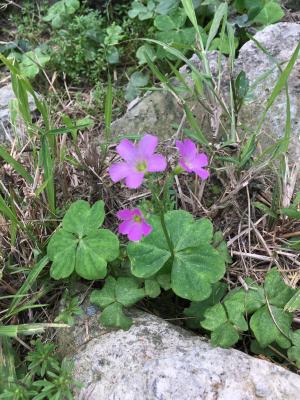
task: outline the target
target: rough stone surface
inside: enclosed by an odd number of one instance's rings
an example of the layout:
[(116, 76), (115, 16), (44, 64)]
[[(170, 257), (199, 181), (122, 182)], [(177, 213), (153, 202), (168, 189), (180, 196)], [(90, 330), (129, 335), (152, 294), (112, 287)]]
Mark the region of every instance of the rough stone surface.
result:
[[(13, 136), (12, 131), (10, 120), (10, 115), (9, 106), (10, 102), (16, 98), (14, 93), (12, 87), (11, 83), (10, 83), (0, 88), (0, 143), (9, 142)], [(29, 95), (29, 106), (31, 111), (34, 111), (36, 109), (35, 104), (33, 98)], [(17, 132), (22, 135), (21, 129), (17, 129)]]
[[(243, 69), (246, 73), (251, 85), (253, 84), (264, 74), (268, 74), (255, 88), (253, 101), (242, 108), (241, 117), (248, 127), (256, 127), (265, 105), (270, 94), (278, 79), (280, 72), (269, 57), (261, 51), (259, 51), (253, 41), (249, 41), (242, 48), (235, 64), (235, 72), (237, 73)], [(256, 40), (284, 67), (291, 57), (300, 40), (300, 24), (292, 23), (279, 23), (267, 27), (255, 35)], [(289, 82), (289, 90), (291, 109), (292, 135), (290, 149), (290, 161), (295, 162), (299, 160), (300, 154), (300, 57), (294, 67), (290, 75)], [(286, 94), (283, 90), (268, 113), (260, 139), (261, 145), (269, 145), (273, 143), (284, 135), (286, 112)]]
[(132, 134), (142, 134), (146, 132), (153, 133), (158, 133), (163, 136), (169, 136), (172, 131), (172, 124), (179, 124), (183, 114), (183, 112), (174, 96), (170, 93), (162, 92), (153, 92), (144, 96), (141, 101), (128, 110), (124, 116), (112, 123), (112, 130), (115, 135)]
[(114, 331), (105, 329), (97, 324), (97, 314), (89, 318), (86, 313), (70, 331), (60, 334), (60, 347), (64, 354), (71, 354), (75, 364), (75, 379), (83, 383), (84, 387), (76, 391), (75, 399), (80, 400), (217, 400), (295, 400), (299, 398), (300, 388), (300, 377), (282, 368), (268, 362), (254, 358), (236, 350), (227, 350), (211, 347), (205, 340), (150, 314), (134, 311), (134, 324), (128, 332), (120, 330)]

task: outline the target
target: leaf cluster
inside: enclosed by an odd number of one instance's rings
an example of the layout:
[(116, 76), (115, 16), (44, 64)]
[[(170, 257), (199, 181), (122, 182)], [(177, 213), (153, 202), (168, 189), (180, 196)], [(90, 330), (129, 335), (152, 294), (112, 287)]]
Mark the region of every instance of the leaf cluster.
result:
[(165, 275), (168, 274), (171, 282), (170, 286), (174, 293), (183, 298), (195, 301), (200, 301), (209, 297), (212, 291), (212, 284), (220, 280), (223, 276), (225, 272), (225, 266), (228, 259), (227, 247), (221, 242), (215, 241), (216, 247), (214, 247), (214, 236), (212, 223), (208, 219), (194, 220), (190, 213), (180, 210), (167, 212), (164, 217), (166, 226), (166, 230), (170, 240), (169, 244), (167, 240), (159, 217), (155, 215), (150, 218), (149, 222), (153, 228), (152, 233), (138, 242), (133, 242), (129, 243), (127, 251), (131, 264), (131, 270), (133, 275), (139, 278), (154, 278), (159, 279), (161, 274)]
[(107, 271), (107, 263), (117, 258), (119, 254), (119, 242), (117, 236), (107, 229), (99, 229), (105, 219), (104, 205), (104, 201), (98, 201), (91, 208), (88, 202), (82, 200), (78, 200), (71, 205), (63, 218), (61, 227), (51, 238), (47, 248), (47, 254), (52, 263), (50, 274), (53, 279), (61, 279), (69, 277), (74, 271), (83, 278), (92, 280), (105, 278)]
[(291, 311), (295, 311), (294, 302), (298, 302), (299, 294), (295, 290), (286, 285), (277, 269), (273, 268), (267, 273), (263, 287), (248, 277), (245, 281), (246, 288), (236, 288), (225, 295), (224, 288), (220, 282), (215, 285), (211, 296), (203, 302), (193, 302), (184, 312), (185, 316), (193, 317), (191, 328), (201, 327), (211, 332), (211, 341), (214, 346), (231, 347), (239, 341), (243, 333), (253, 335), (261, 349), (265, 349), (269, 346), (276, 346), (286, 351), (289, 358), (300, 366), (300, 350), (299, 331), (293, 331), (291, 327), (293, 316)]

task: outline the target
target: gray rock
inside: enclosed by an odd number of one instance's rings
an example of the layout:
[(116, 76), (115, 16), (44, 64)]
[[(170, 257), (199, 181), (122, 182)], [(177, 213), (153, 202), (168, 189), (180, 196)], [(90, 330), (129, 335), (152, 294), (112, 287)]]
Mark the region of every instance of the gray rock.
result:
[(174, 96), (170, 93), (164, 91), (162, 92), (155, 92), (147, 94), (143, 97), (141, 101), (136, 104), (131, 108), (127, 112), (124, 116), (113, 122), (111, 128), (114, 135), (133, 134), (141, 135), (146, 132), (153, 133), (168, 137), (173, 132), (172, 127), (173, 124), (179, 124), (183, 114), (180, 106)]
[(72, 354), (75, 368), (74, 377), (85, 386), (75, 393), (75, 400), (216, 400), (252, 400), (256, 399), (275, 400), (297, 400), (300, 392), (300, 377), (282, 368), (268, 362), (251, 357), (237, 350), (213, 348), (202, 338), (152, 315), (134, 310), (134, 324), (129, 331), (104, 329), (97, 324), (97, 316), (83, 316), (71, 330), (59, 335), (61, 352)]
[[(9, 106), (10, 102), (16, 99), (15, 95), (13, 91), (11, 83), (10, 83), (0, 88), (0, 143), (8, 142), (11, 141), (14, 135), (14, 131), (11, 125), (11, 122)], [(30, 111), (33, 112), (36, 108), (33, 97), (29, 95), (29, 103)], [(22, 128), (21, 130), (19, 125), (18, 127), (15, 127), (18, 135), (23, 136)]]
[[(235, 64), (235, 70), (236, 74), (243, 69), (246, 73), (251, 85), (258, 83), (253, 93), (254, 97), (252, 101), (244, 106), (241, 113), (241, 120), (251, 129), (256, 127), (272, 90), (277, 82), (280, 74), (279, 70), (268, 56), (257, 48), (253, 41), (249, 41), (241, 48), (239, 56)], [(264, 29), (255, 35), (256, 40), (268, 51), (275, 60), (280, 63), (282, 68), (286, 66), (300, 40), (300, 24), (286, 22), (268, 26)], [(290, 75), (289, 82), (289, 91), (291, 107), (291, 112), (292, 134), (290, 148), (290, 161), (295, 162), (299, 160), (300, 154), (300, 59), (298, 59)], [(271, 145), (284, 135), (286, 112), (286, 95), (284, 90), (283, 90), (268, 113), (260, 138), (260, 143), (262, 146)], [(265, 74), (269, 75), (259, 82), (258, 81)]]

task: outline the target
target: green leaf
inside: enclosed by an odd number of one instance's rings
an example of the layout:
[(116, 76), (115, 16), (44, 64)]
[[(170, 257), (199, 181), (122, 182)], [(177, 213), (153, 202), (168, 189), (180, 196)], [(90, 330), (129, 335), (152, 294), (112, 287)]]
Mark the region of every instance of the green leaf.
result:
[(223, 305), (219, 303), (207, 309), (204, 314), (205, 319), (201, 322), (201, 326), (206, 329), (210, 331), (214, 331), (216, 329), (220, 326), (228, 321), (227, 315), (225, 309)]
[(182, 27), (185, 23), (187, 17), (183, 9), (180, 8), (174, 13), (170, 15), (158, 15), (154, 20), (154, 25), (158, 30), (162, 31), (177, 30)]
[[(287, 303), (284, 307), (284, 310), (288, 312), (294, 312), (298, 310), (300, 310), (300, 288), (298, 288), (296, 293), (293, 296)], [(300, 347), (300, 344), (299, 345)]]
[(283, 208), (280, 210), (282, 214), (292, 219), (300, 220), (300, 210), (299, 212), (296, 208), (290, 207), (288, 208)]
[(252, 21), (252, 22), (266, 26), (274, 23), (279, 21), (284, 17), (284, 13), (280, 5), (274, 1), (270, 1), (265, 4), (265, 5), (261, 11), (255, 17)]
[(130, 261), (133, 275), (142, 278), (148, 278), (152, 277), (161, 270), (170, 261), (171, 279), (171, 285), (174, 292), (181, 297), (195, 301), (199, 301), (209, 297), (211, 290), (211, 284), (216, 282), (223, 277), (225, 270), (225, 263), (223, 258), (210, 244), (213, 236), (212, 225), (210, 221), (206, 219), (195, 221), (189, 213), (180, 210), (178, 211), (171, 211), (165, 214), (165, 219), (166, 227), (174, 249), (174, 257), (168, 246), (159, 218), (156, 216), (150, 217), (149, 222), (153, 228), (152, 233), (138, 242), (131, 242), (128, 246), (127, 250)]
[(282, 279), (280, 274), (276, 268), (272, 268), (266, 275), (264, 284), (265, 294), (270, 304), (279, 307), (284, 307), (289, 300), (291, 299), (295, 292), (295, 290), (286, 285)]
[(77, 274), (86, 279), (92, 280), (105, 278), (107, 271), (107, 262), (112, 261), (119, 256), (119, 243), (116, 235), (108, 230), (102, 229), (79, 240), (76, 256), (76, 261), (75, 270)]
[(232, 324), (228, 321), (226, 322), (219, 326), (212, 332), (211, 337), (211, 344), (214, 346), (219, 346), (223, 348), (228, 348), (232, 346), (239, 341), (239, 334)]
[(104, 203), (102, 200), (96, 202), (91, 208), (88, 202), (82, 200), (78, 200), (71, 205), (63, 218), (62, 225), (65, 230), (69, 232), (77, 234), (80, 236), (89, 235), (87, 234), (92, 233), (99, 228), (102, 224), (105, 218)]
[(227, 244), (223, 238), (222, 232), (220, 231), (216, 231), (213, 237), (213, 246), (218, 252), (220, 256), (224, 259), (225, 263), (232, 263), (232, 259), (229, 254)]
[(113, 261), (119, 254), (119, 242), (117, 236), (110, 231), (105, 229), (96, 229), (103, 223), (104, 217), (104, 203), (101, 201), (96, 202), (91, 208), (87, 202), (80, 200), (72, 204), (63, 219), (61, 229), (53, 235), (48, 245), (47, 252), (50, 259), (53, 263), (50, 272), (51, 276), (55, 279), (60, 279), (68, 277), (75, 269), (78, 275), (86, 279), (101, 279), (105, 277), (107, 270), (107, 262)]
[(216, 282), (224, 276), (225, 270), (225, 265), (224, 261), (213, 247), (209, 245), (203, 245), (198, 247), (188, 248), (177, 253), (174, 260), (171, 276), (173, 290), (178, 296), (195, 301), (200, 301), (206, 299), (211, 293), (211, 284)]
[(139, 287), (139, 282), (135, 278), (127, 277), (121, 277), (117, 279), (117, 284), (115, 289), (116, 295), (116, 300), (124, 306), (129, 307), (133, 305), (142, 299), (145, 295), (145, 290)]
[(136, 52), (136, 56), (138, 60), (140, 65), (145, 64), (147, 63), (147, 59), (146, 56), (152, 61), (154, 61), (156, 58), (156, 53), (152, 46), (148, 44), (146, 44), (139, 47)]
[(289, 348), (287, 352), (288, 357), (290, 360), (295, 362), (298, 368), (300, 368), (300, 346), (293, 346)]
[(159, 296), (161, 292), (160, 285), (155, 279), (146, 279), (145, 282), (145, 292), (146, 296), (148, 296), (152, 298), (155, 298)]
[(50, 270), (50, 274), (52, 278), (57, 279), (55, 280), (66, 278), (71, 275), (75, 267), (76, 251), (78, 240), (74, 235), (61, 229), (53, 235), (48, 245), (47, 250), (48, 257), (52, 261), (52, 265)]
[(36, 48), (34, 51), (30, 51), (23, 54), (21, 63), (19, 65), (20, 70), (21, 74), (22, 74), (29, 78), (33, 78), (39, 73), (40, 67), (43, 68), (50, 60), (50, 55), (40, 48)]
[(283, 311), (282, 309), (274, 306), (270, 306), (270, 311), (267, 305), (265, 305), (255, 312), (252, 316), (250, 320), (250, 326), (257, 340), (262, 347), (266, 347), (274, 342), (276, 342), (280, 347), (285, 348), (289, 348), (291, 344), (290, 340), (288, 339), (290, 326), (292, 321), (292, 315)]
[(175, 11), (177, 8), (179, 4), (180, 0), (160, 0), (159, 3), (155, 9), (156, 13), (164, 15), (169, 14), (173, 11)]
[(111, 304), (115, 302), (116, 300), (115, 294), (116, 282), (115, 278), (114, 278), (110, 276), (105, 280), (105, 284), (104, 287), (100, 290), (93, 290), (91, 294), (90, 301), (91, 303), (96, 305), (102, 308), (104, 308)]
[(132, 324), (132, 320), (123, 313), (122, 305), (118, 303), (114, 302), (116, 303), (111, 304), (103, 310), (99, 319), (99, 322), (106, 326), (114, 327), (119, 328), (126, 330), (128, 330)]
[(186, 320), (186, 325), (193, 329), (200, 328), (200, 323), (204, 318), (205, 311), (212, 306), (220, 302), (224, 296), (227, 290), (227, 285), (222, 282), (218, 282), (212, 285), (212, 291), (210, 297), (205, 300), (198, 302), (191, 302), (190, 306), (184, 309), (184, 315), (188, 317), (193, 317)]

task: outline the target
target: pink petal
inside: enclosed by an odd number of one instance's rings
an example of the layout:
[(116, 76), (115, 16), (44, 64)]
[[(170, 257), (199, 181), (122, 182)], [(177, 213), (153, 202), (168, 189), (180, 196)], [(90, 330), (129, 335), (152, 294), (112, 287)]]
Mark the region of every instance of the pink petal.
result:
[(117, 164), (113, 164), (109, 169), (109, 174), (113, 182), (117, 182), (125, 178), (130, 173), (130, 169), (127, 163), (123, 162)]
[(149, 235), (152, 231), (152, 226), (145, 222), (145, 220), (143, 220), (141, 226), (142, 224), (142, 232), (143, 236), (145, 236)]
[(132, 224), (130, 229), (128, 233), (128, 236), (129, 240), (133, 241), (137, 241), (141, 240), (143, 235), (143, 231), (142, 224), (138, 222)]
[(193, 165), (193, 167), (204, 167), (208, 165), (208, 158), (206, 154), (204, 153), (199, 153), (201, 154), (197, 154), (192, 163)]
[(194, 171), (185, 163), (183, 159), (180, 159), (179, 161), (179, 165), (186, 171), (190, 173)]
[(140, 209), (136, 208), (132, 210), (133, 214), (133, 216), (137, 216), (135, 215), (142, 217), (142, 213)]
[(202, 168), (198, 168), (200, 169), (194, 169), (194, 171), (202, 180), (206, 180), (209, 176), (209, 171), (206, 170)]
[(154, 153), (158, 143), (158, 139), (157, 136), (147, 134), (139, 141), (138, 148), (140, 156), (150, 156)]
[(153, 155), (147, 159), (147, 171), (150, 172), (160, 172), (165, 170), (167, 165), (167, 163), (165, 157), (159, 154), (155, 154)]
[(131, 141), (127, 139), (123, 139), (120, 143), (116, 148), (116, 149), (118, 153), (123, 159), (127, 161), (131, 161), (135, 159), (137, 156), (137, 150), (135, 146)]
[(130, 231), (131, 230), (134, 223), (132, 220), (128, 220), (121, 223), (118, 228), (118, 232), (124, 235), (127, 235)]
[(196, 156), (197, 152), (197, 149), (195, 144), (189, 139), (185, 139), (183, 142), (177, 141), (176, 142), (176, 146), (179, 151), (181, 157), (187, 160), (191, 160), (192, 159)]
[(131, 220), (135, 214), (134, 215), (134, 210), (127, 209), (123, 209), (123, 210), (118, 211), (116, 214), (119, 219), (127, 221), (125, 220)]
[(141, 186), (142, 182), (143, 182), (144, 174), (143, 172), (135, 172), (131, 170), (130, 171), (128, 175), (127, 175), (125, 183), (128, 188), (135, 189)]

